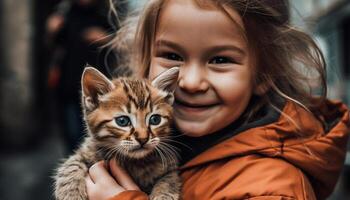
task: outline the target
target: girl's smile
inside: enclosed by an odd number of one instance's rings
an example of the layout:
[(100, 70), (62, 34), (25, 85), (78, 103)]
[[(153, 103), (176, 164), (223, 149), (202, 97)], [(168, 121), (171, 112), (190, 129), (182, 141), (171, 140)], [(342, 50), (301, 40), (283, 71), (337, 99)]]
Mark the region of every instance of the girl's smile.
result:
[(212, 95), (207, 94), (205, 95), (194, 95), (186, 94), (186, 92), (182, 90), (178, 87), (175, 92), (175, 99), (174, 108), (175, 116), (180, 116), (183, 118), (187, 118), (190, 120), (201, 120), (201, 118), (206, 118), (211, 116), (216, 109), (218, 109), (221, 102), (216, 98)]
[(219, 104), (220, 103), (214, 95), (206, 94), (207, 95), (203, 95), (195, 94), (197, 95), (185, 94), (187, 93), (179, 88), (178, 87), (175, 91), (175, 102), (180, 105), (188, 107), (197, 108), (202, 108), (214, 106)]
[(200, 7), (191, 1), (183, 0), (170, 1), (162, 8), (157, 27), (149, 75), (151, 79), (161, 72), (169, 68), (176, 66), (180, 66), (179, 76), (175, 93), (174, 118), (177, 126), (184, 134), (195, 137), (206, 135), (219, 130), (236, 120), (242, 114), (249, 102), (252, 92), (252, 69), (250, 65), (250, 57), (246, 42), (242, 35), (244, 30), (240, 16), (235, 11), (230, 11), (226, 14), (218, 8), (213, 7), (207, 8)]

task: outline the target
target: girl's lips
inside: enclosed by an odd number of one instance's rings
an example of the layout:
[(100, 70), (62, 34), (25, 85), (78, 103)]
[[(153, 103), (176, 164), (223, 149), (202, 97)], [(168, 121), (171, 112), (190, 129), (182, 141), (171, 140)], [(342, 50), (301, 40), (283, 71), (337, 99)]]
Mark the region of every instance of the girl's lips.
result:
[(176, 99), (175, 100), (175, 104), (186, 107), (195, 108), (206, 108), (211, 107), (219, 104), (217, 103), (192, 103)]
[(176, 100), (175, 102), (175, 106), (179, 108), (178, 109), (182, 110), (186, 112), (194, 113), (198, 113), (204, 111), (205, 111), (218, 105), (219, 104), (196, 104), (180, 101)]

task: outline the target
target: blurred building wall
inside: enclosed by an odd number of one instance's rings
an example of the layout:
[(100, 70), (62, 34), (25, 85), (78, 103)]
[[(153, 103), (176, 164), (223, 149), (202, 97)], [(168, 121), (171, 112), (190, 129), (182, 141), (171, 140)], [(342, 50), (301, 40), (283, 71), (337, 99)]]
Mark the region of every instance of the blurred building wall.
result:
[(32, 76), (30, 62), (31, 64), (31, 29), (32, 21), (31, 10), (32, 0), (1, 0), (0, 3), (1, 26), (0, 28), (1, 32), (0, 53), (2, 58), (0, 91), (1, 95), (0, 108), (0, 120), (2, 133), (6, 133), (2, 140), (5, 144), (12, 143), (21, 143), (25, 141), (30, 131), (33, 117), (30, 117), (32, 101)]
[(143, 8), (141, 7), (145, 4), (147, 0), (129, 0), (130, 3), (129, 4), (131, 9), (136, 9)]
[(292, 19), (295, 24), (311, 32), (317, 40), (323, 52), (324, 52), (327, 64), (327, 80), (329, 89), (328, 92), (328, 97), (332, 99), (341, 99), (350, 106), (350, 79), (349, 70), (350, 66), (349, 59), (349, 34), (350, 4), (350, 0), (290, 0), (292, 7), (291, 11), (293, 17)]

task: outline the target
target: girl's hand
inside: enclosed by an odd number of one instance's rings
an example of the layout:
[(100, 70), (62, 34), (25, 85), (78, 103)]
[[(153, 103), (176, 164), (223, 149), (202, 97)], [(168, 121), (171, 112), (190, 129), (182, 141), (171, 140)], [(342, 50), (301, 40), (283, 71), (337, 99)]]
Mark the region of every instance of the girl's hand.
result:
[(104, 161), (100, 161), (91, 166), (89, 170), (89, 176), (86, 177), (86, 182), (88, 198), (90, 200), (106, 200), (124, 191), (129, 190), (140, 190), (137, 185), (136, 185), (128, 174), (121, 168), (116, 164), (115, 160), (111, 160), (109, 163), (110, 170), (112, 175), (110, 175), (105, 165)]

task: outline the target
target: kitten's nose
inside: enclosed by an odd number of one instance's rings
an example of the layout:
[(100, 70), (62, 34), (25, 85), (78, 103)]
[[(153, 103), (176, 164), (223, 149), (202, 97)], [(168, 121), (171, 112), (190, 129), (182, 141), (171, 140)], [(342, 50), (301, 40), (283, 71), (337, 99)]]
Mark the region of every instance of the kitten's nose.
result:
[(140, 146), (144, 146), (144, 143), (145, 145), (148, 141), (148, 137), (144, 138), (137, 138), (135, 139), (139, 142)]

